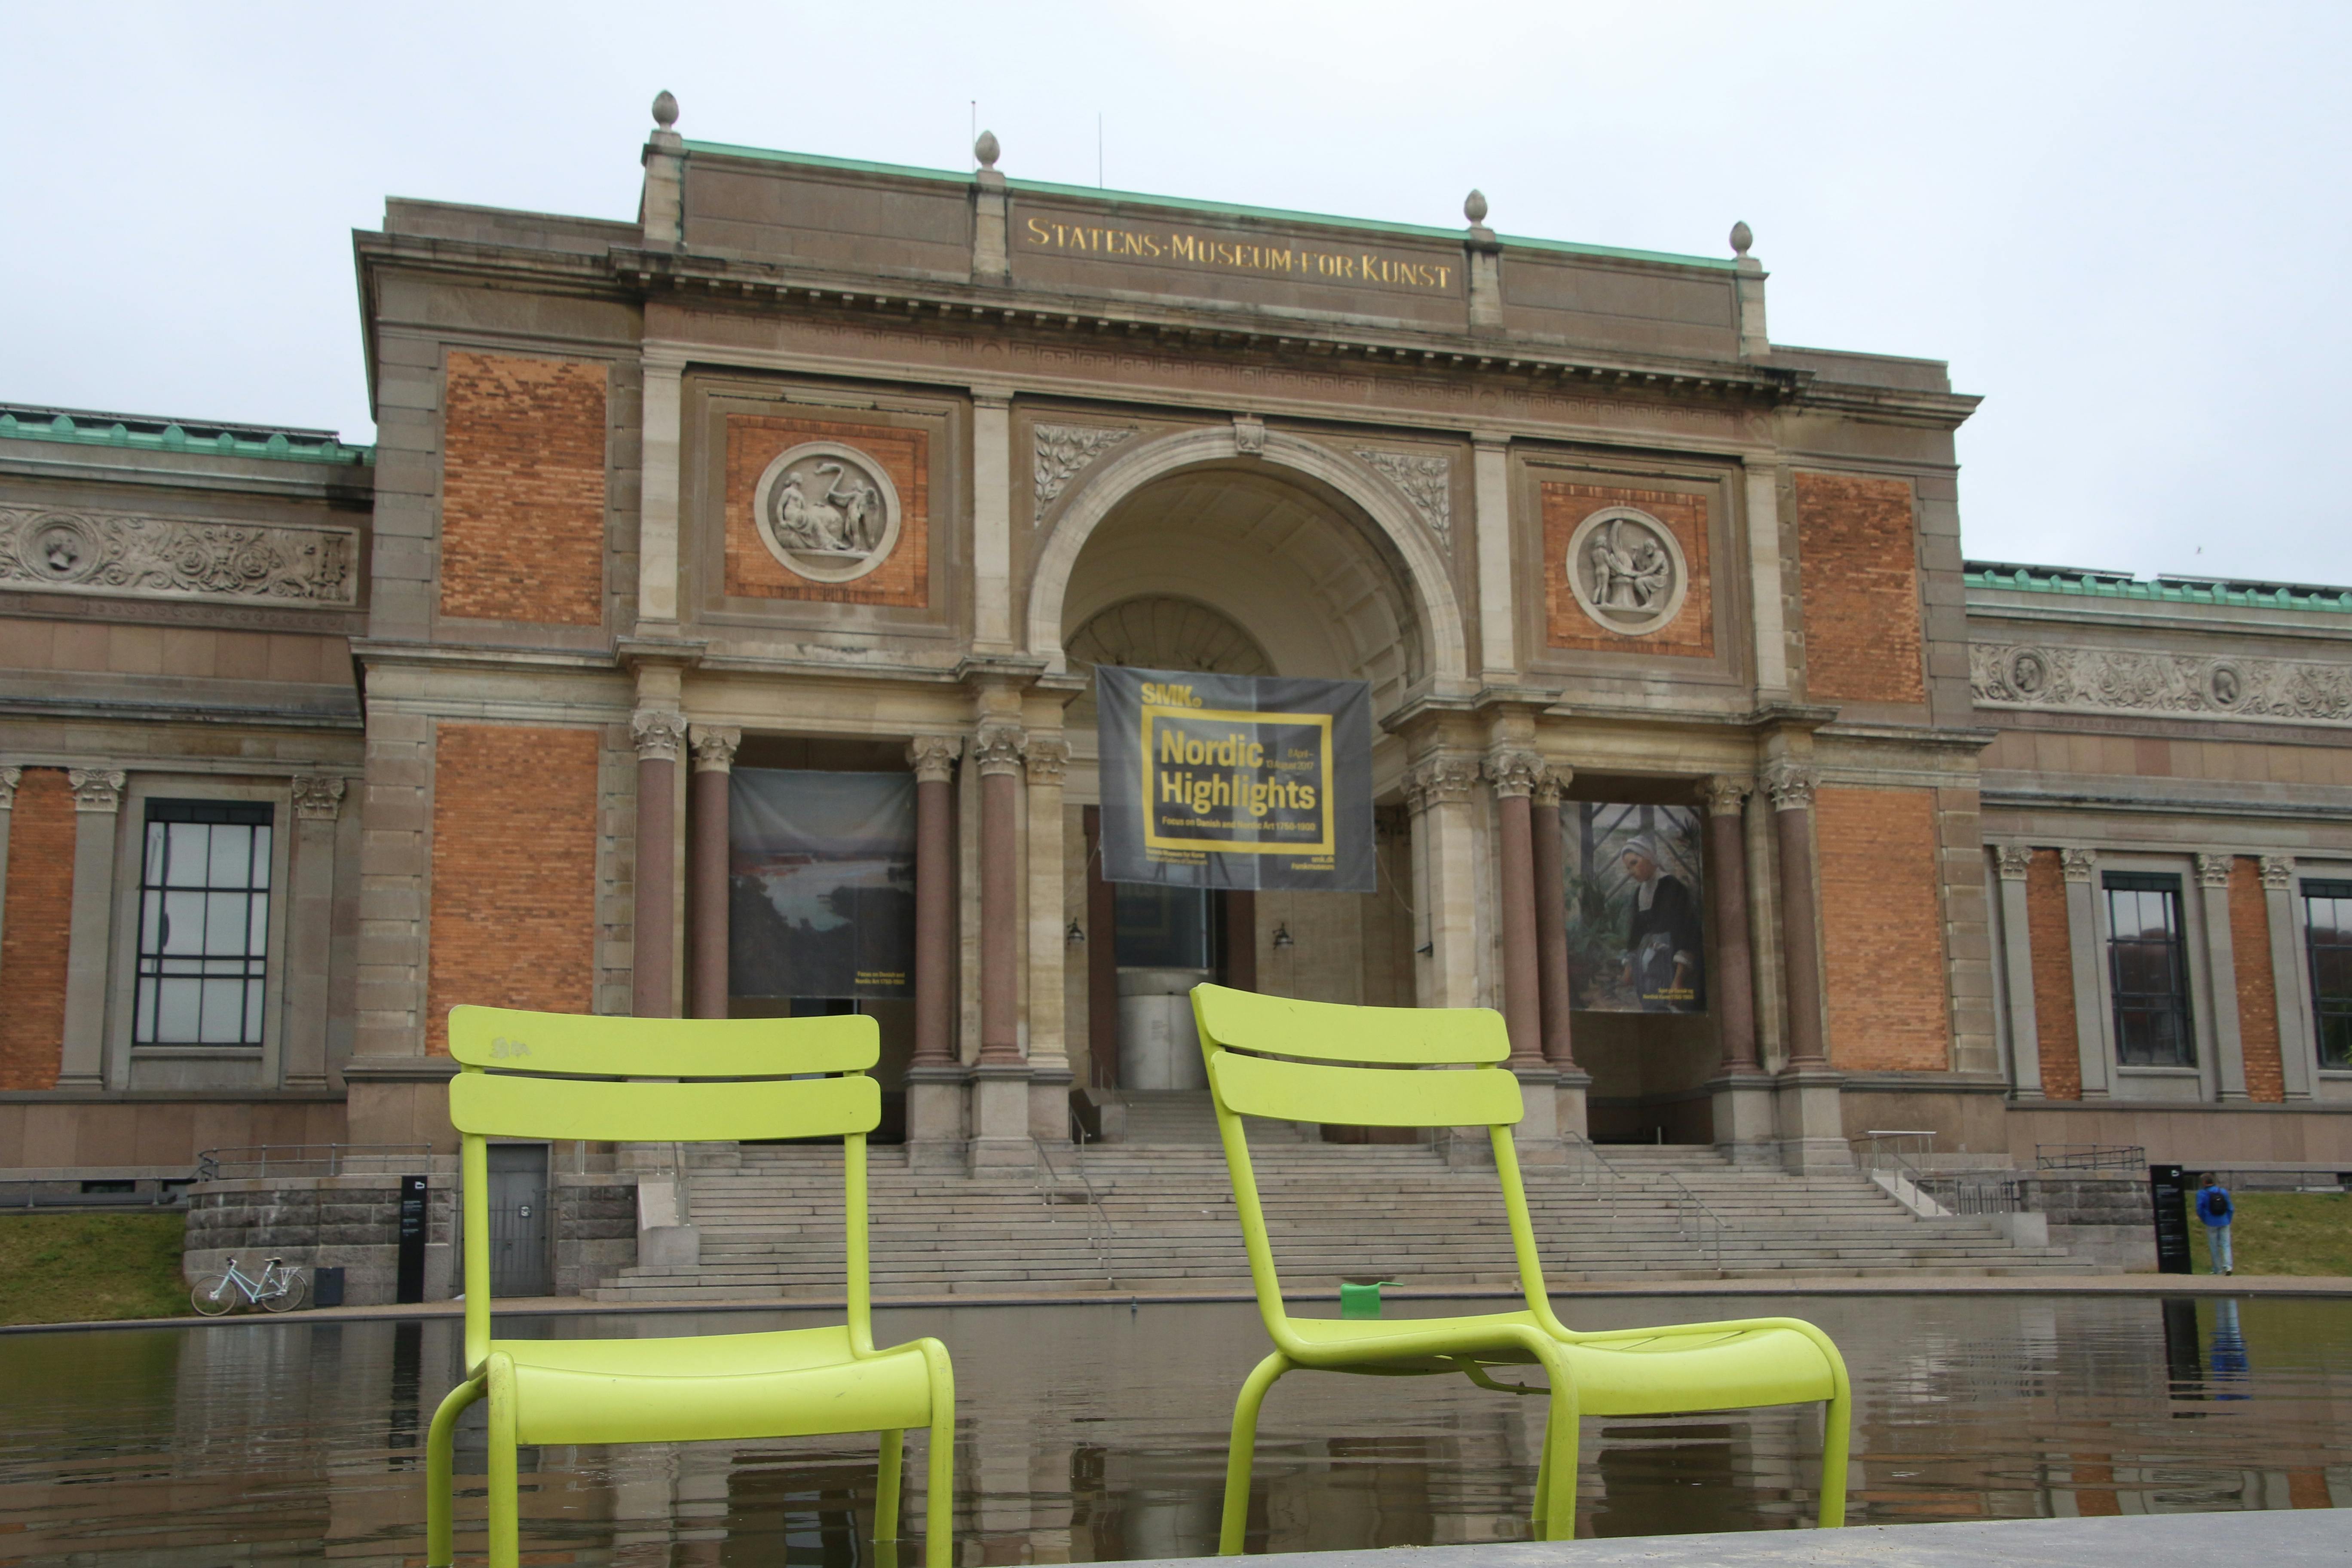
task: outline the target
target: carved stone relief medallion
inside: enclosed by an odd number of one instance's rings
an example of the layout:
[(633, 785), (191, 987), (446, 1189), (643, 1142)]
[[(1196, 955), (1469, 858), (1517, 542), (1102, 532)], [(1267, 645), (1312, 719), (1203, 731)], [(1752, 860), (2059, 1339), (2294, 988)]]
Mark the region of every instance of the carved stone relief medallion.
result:
[(1574, 596), (1586, 614), (1601, 626), (1622, 635), (1638, 637), (1658, 631), (1673, 622), (1684, 605), (1690, 575), (1681, 547), (1672, 530), (1658, 518), (1633, 507), (1612, 506), (1595, 511), (1580, 524), (1571, 537), (1563, 566)]
[(832, 584), (852, 581), (875, 570), (891, 554), (901, 528), (901, 502), (889, 476), (877, 461), (856, 448), (837, 442), (818, 440), (794, 446), (773, 459), (762, 473), (753, 496), (759, 537), (772, 555), (790, 571), (811, 581)]

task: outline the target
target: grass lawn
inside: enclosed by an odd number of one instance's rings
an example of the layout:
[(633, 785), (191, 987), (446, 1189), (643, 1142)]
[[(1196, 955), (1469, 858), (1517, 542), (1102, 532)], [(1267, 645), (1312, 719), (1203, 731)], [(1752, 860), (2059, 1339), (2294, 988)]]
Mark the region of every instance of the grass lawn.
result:
[[(2231, 1234), (2235, 1272), (2241, 1276), (2352, 1276), (2352, 1194), (2232, 1193), (2236, 1214)], [(2192, 1248), (2200, 1273), (2211, 1271), (2203, 1235), (2207, 1228), (2193, 1218), (2190, 1228), (2200, 1235)]]
[(0, 1215), (0, 1325), (148, 1318), (186, 1313), (192, 1310), (181, 1270), (184, 1215), (176, 1214), (66, 1214)]

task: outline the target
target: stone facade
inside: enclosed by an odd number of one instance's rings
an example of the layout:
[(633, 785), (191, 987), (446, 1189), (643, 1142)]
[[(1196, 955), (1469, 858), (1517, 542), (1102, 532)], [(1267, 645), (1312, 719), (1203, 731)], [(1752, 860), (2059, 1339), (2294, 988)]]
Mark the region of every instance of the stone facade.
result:
[[(1501, 1008), (1530, 1106), (1530, 1147), (1585, 1133), (1715, 1144), (1745, 1160), (1823, 1166), (1871, 1127), (1935, 1128), (1948, 1152), (2031, 1163), (2039, 1142), (2142, 1143), (2156, 1157), (2352, 1162), (2352, 1071), (2322, 1062), (2301, 889), (2352, 872), (2352, 594), (1965, 563), (1952, 437), (1975, 406), (1933, 362), (1773, 346), (1756, 258), (1677, 258), (1031, 186), (1002, 176), (867, 167), (685, 142), (665, 128), (648, 142), (640, 216), (613, 222), (395, 199), (357, 247), (378, 441), (11, 406), (0, 426), (0, 755), (16, 836), (0, 853), (0, 1167), (63, 1169), (68, 1150), (137, 1146), (114, 1166), (183, 1171), (200, 1147), (289, 1140), (451, 1148), (442, 1015), (458, 1000), (662, 1016), (777, 1010), (728, 993), (730, 771), (911, 772), (918, 822), (915, 994), (875, 1002), (892, 1115), (928, 1169), (1022, 1162), (1068, 1129), (1069, 1092), (1114, 1072), (1116, 911), (1089, 846), (1100, 792), (1088, 668), (1098, 659), (1362, 679), (1371, 689), (1382, 886), (1372, 895), (1265, 894), (1220, 904), (1217, 972), (1262, 989), (1330, 1000)], [(1584, 1014), (1568, 1005), (1558, 835), (1577, 802), (1705, 803), (1712, 1004), (1690, 1016)], [(271, 826), (271, 900), (254, 1020), (233, 1041), (149, 1039), (140, 917), (145, 834), (178, 818)], [(2152, 877), (2177, 898), (2180, 1060), (2125, 1060), (2111, 967), (2113, 889)], [(608, 1151), (555, 1178), (564, 1223), (612, 1250)]]

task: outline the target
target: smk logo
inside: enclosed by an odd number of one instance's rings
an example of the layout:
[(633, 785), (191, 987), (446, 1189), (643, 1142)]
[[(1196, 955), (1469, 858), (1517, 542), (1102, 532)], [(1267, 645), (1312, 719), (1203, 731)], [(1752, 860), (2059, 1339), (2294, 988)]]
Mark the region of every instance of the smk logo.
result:
[(1204, 705), (1202, 700), (1195, 696), (1190, 684), (1157, 683), (1145, 682), (1141, 686), (1141, 697), (1145, 704), (1198, 709)]
[(501, 1037), (494, 1037), (491, 1046), (491, 1054), (494, 1059), (526, 1057), (531, 1053), (526, 1042)]

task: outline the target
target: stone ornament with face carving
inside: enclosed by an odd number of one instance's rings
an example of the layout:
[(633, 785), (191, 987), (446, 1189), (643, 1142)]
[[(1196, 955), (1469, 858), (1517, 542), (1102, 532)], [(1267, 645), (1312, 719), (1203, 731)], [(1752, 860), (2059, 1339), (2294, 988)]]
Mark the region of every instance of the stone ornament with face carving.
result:
[(829, 440), (801, 443), (776, 457), (763, 471), (754, 493), (755, 521), (761, 542), (782, 565), (800, 576), (820, 583), (844, 583), (867, 574), (887, 560), (898, 542), (901, 521), (900, 501), (894, 484), (880, 464), (855, 447)]

